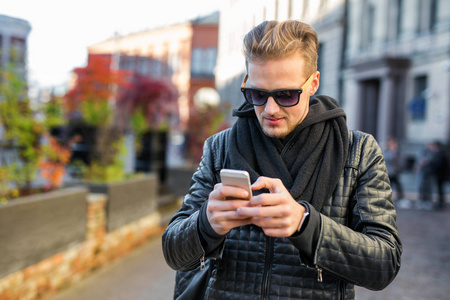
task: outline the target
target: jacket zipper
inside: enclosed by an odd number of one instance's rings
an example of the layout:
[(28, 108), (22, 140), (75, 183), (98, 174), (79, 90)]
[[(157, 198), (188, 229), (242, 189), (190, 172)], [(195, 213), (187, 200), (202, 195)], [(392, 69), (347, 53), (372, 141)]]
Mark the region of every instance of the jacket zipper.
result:
[(270, 280), (270, 276), (272, 263), (273, 247), (274, 241), (273, 243), (273, 238), (269, 237), (267, 237), (266, 244), (266, 253), (264, 271), (263, 275), (262, 288), (262, 298), (260, 299), (267, 299), (268, 293), (269, 295)]
[(339, 283), (339, 299), (341, 300), (345, 298), (346, 287), (345, 286), (344, 282), (340, 280)]
[(318, 274), (318, 276), (317, 281), (319, 282), (323, 282), (322, 269), (317, 266), (316, 267)]
[(204, 253), (200, 259), (200, 270), (202, 270), (202, 271), (206, 269), (205, 258), (205, 256)]

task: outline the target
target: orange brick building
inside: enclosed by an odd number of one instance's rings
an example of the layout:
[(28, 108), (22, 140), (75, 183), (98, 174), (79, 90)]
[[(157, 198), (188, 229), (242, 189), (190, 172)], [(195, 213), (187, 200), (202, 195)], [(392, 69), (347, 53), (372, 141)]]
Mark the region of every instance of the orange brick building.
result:
[(171, 120), (171, 124), (181, 130), (186, 129), (189, 121), (190, 109), (194, 103), (193, 99), (198, 90), (205, 87), (215, 88), (215, 80), (214, 71), (216, 64), (218, 41), (218, 31), (219, 11), (187, 22), (139, 32), (123, 36), (116, 36), (103, 42), (88, 47), (89, 55), (106, 54), (112, 55), (113, 59), (112, 67), (140, 73), (158, 80), (169, 81), (177, 90), (178, 115), (175, 120)]

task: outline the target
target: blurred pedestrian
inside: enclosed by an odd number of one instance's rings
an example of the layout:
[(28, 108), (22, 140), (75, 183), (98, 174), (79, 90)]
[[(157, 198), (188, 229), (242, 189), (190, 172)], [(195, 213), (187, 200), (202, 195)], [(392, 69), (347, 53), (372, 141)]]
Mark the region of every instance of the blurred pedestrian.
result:
[(445, 193), (444, 188), (445, 182), (447, 178), (448, 166), (448, 162), (447, 158), (445, 154), (444, 145), (438, 141), (434, 143), (434, 149), (432, 162), (434, 171), (434, 180), (437, 186), (438, 195), (438, 199), (437, 208), (442, 209), (445, 205)]
[(397, 141), (394, 137), (388, 140), (388, 144), (386, 148), (383, 152), (385, 160), (389, 178), (392, 186), (396, 185), (395, 186), (397, 193), (396, 200), (403, 200), (404, 196), (402, 184), (399, 177), (401, 172), (402, 165), (400, 160), (399, 149)]
[(443, 208), (445, 204), (444, 184), (445, 182), (448, 164), (442, 144), (439, 142), (428, 142), (420, 155), (419, 165), (420, 181), (419, 189), (420, 199), (420, 207), (426, 209), (433, 209), (432, 197), (433, 185), (436, 185), (438, 193), (438, 201), (437, 208)]

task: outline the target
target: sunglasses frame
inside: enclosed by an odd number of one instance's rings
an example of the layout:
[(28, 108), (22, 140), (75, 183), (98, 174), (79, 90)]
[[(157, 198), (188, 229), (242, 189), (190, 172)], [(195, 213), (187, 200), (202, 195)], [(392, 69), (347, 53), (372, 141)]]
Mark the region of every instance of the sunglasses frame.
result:
[[(241, 87), (241, 91), (243, 94), (246, 101), (250, 104), (256, 106), (262, 106), (266, 104), (270, 96), (271, 97), (272, 97), (277, 104), (282, 107), (290, 107), (294, 106), (298, 104), (300, 99), (300, 96), (305, 89), (310, 85), (313, 79), (316, 72), (310, 75), (310, 76), (300, 89), (282, 89), (271, 91), (264, 90), (262, 89), (245, 87), (245, 85), (248, 79), (248, 74), (246, 74), (243, 80)], [(293, 92), (298, 94), (297, 101), (296, 100), (295, 104), (288, 105), (284, 105), (279, 103), (276, 97), (276, 94), (280, 92)], [(265, 93), (266, 98), (264, 102), (261, 104), (256, 104), (252, 103), (248, 100), (246, 96), (245, 91), (254, 91), (261, 92)]]

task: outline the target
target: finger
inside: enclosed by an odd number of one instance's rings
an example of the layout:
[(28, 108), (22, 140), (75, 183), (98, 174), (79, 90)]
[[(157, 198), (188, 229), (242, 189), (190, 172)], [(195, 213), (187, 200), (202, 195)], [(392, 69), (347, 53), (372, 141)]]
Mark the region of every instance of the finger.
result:
[(239, 187), (227, 186), (223, 186), (222, 191), (223, 189), (223, 193), (227, 196), (227, 199), (243, 199), (248, 200), (250, 195), (248, 191), (244, 189)]
[(212, 213), (216, 211), (232, 211), (234, 214), (238, 208), (243, 207), (249, 206), (249, 201), (247, 200), (229, 200), (221, 199), (223, 200), (209, 199), (207, 209)]
[(256, 217), (258, 218), (252, 218), (252, 223), (264, 229), (267, 228), (282, 228), (291, 227), (295, 222), (292, 220), (288, 218), (282, 218), (266, 217), (262, 218)]
[(286, 203), (287, 203), (287, 199), (284, 195), (286, 194), (272, 193), (264, 193), (259, 195), (255, 196), (250, 199), (250, 205), (253, 206), (273, 206), (280, 205)]
[(250, 219), (244, 219), (240, 220), (233, 220), (225, 222), (215, 223), (211, 223), (211, 225), (214, 231), (221, 235), (225, 235), (226, 234), (232, 229), (238, 227), (252, 224)]
[(210, 194), (209, 199), (221, 200), (232, 199), (247, 199), (249, 198), (249, 194), (246, 190), (241, 188), (228, 186), (224, 186), (220, 183), (215, 185), (214, 189)]
[(279, 193), (287, 190), (284, 186), (284, 185), (280, 179), (261, 176), (257, 180), (252, 186), (252, 190), (256, 190), (265, 189), (263, 188), (269, 189), (271, 193)]
[(241, 216), (244, 216), (258, 218), (267, 218), (269, 217), (274, 218), (278, 218), (283, 217), (289, 214), (289, 213), (286, 208), (285, 208), (281, 206), (241, 206), (236, 209), (236, 213)]
[(238, 215), (235, 211), (224, 211), (220, 212), (216, 212), (210, 215), (210, 218), (212, 222), (216, 223), (220, 223), (234, 221), (247, 219), (251, 219), (249, 217), (245, 216)]

